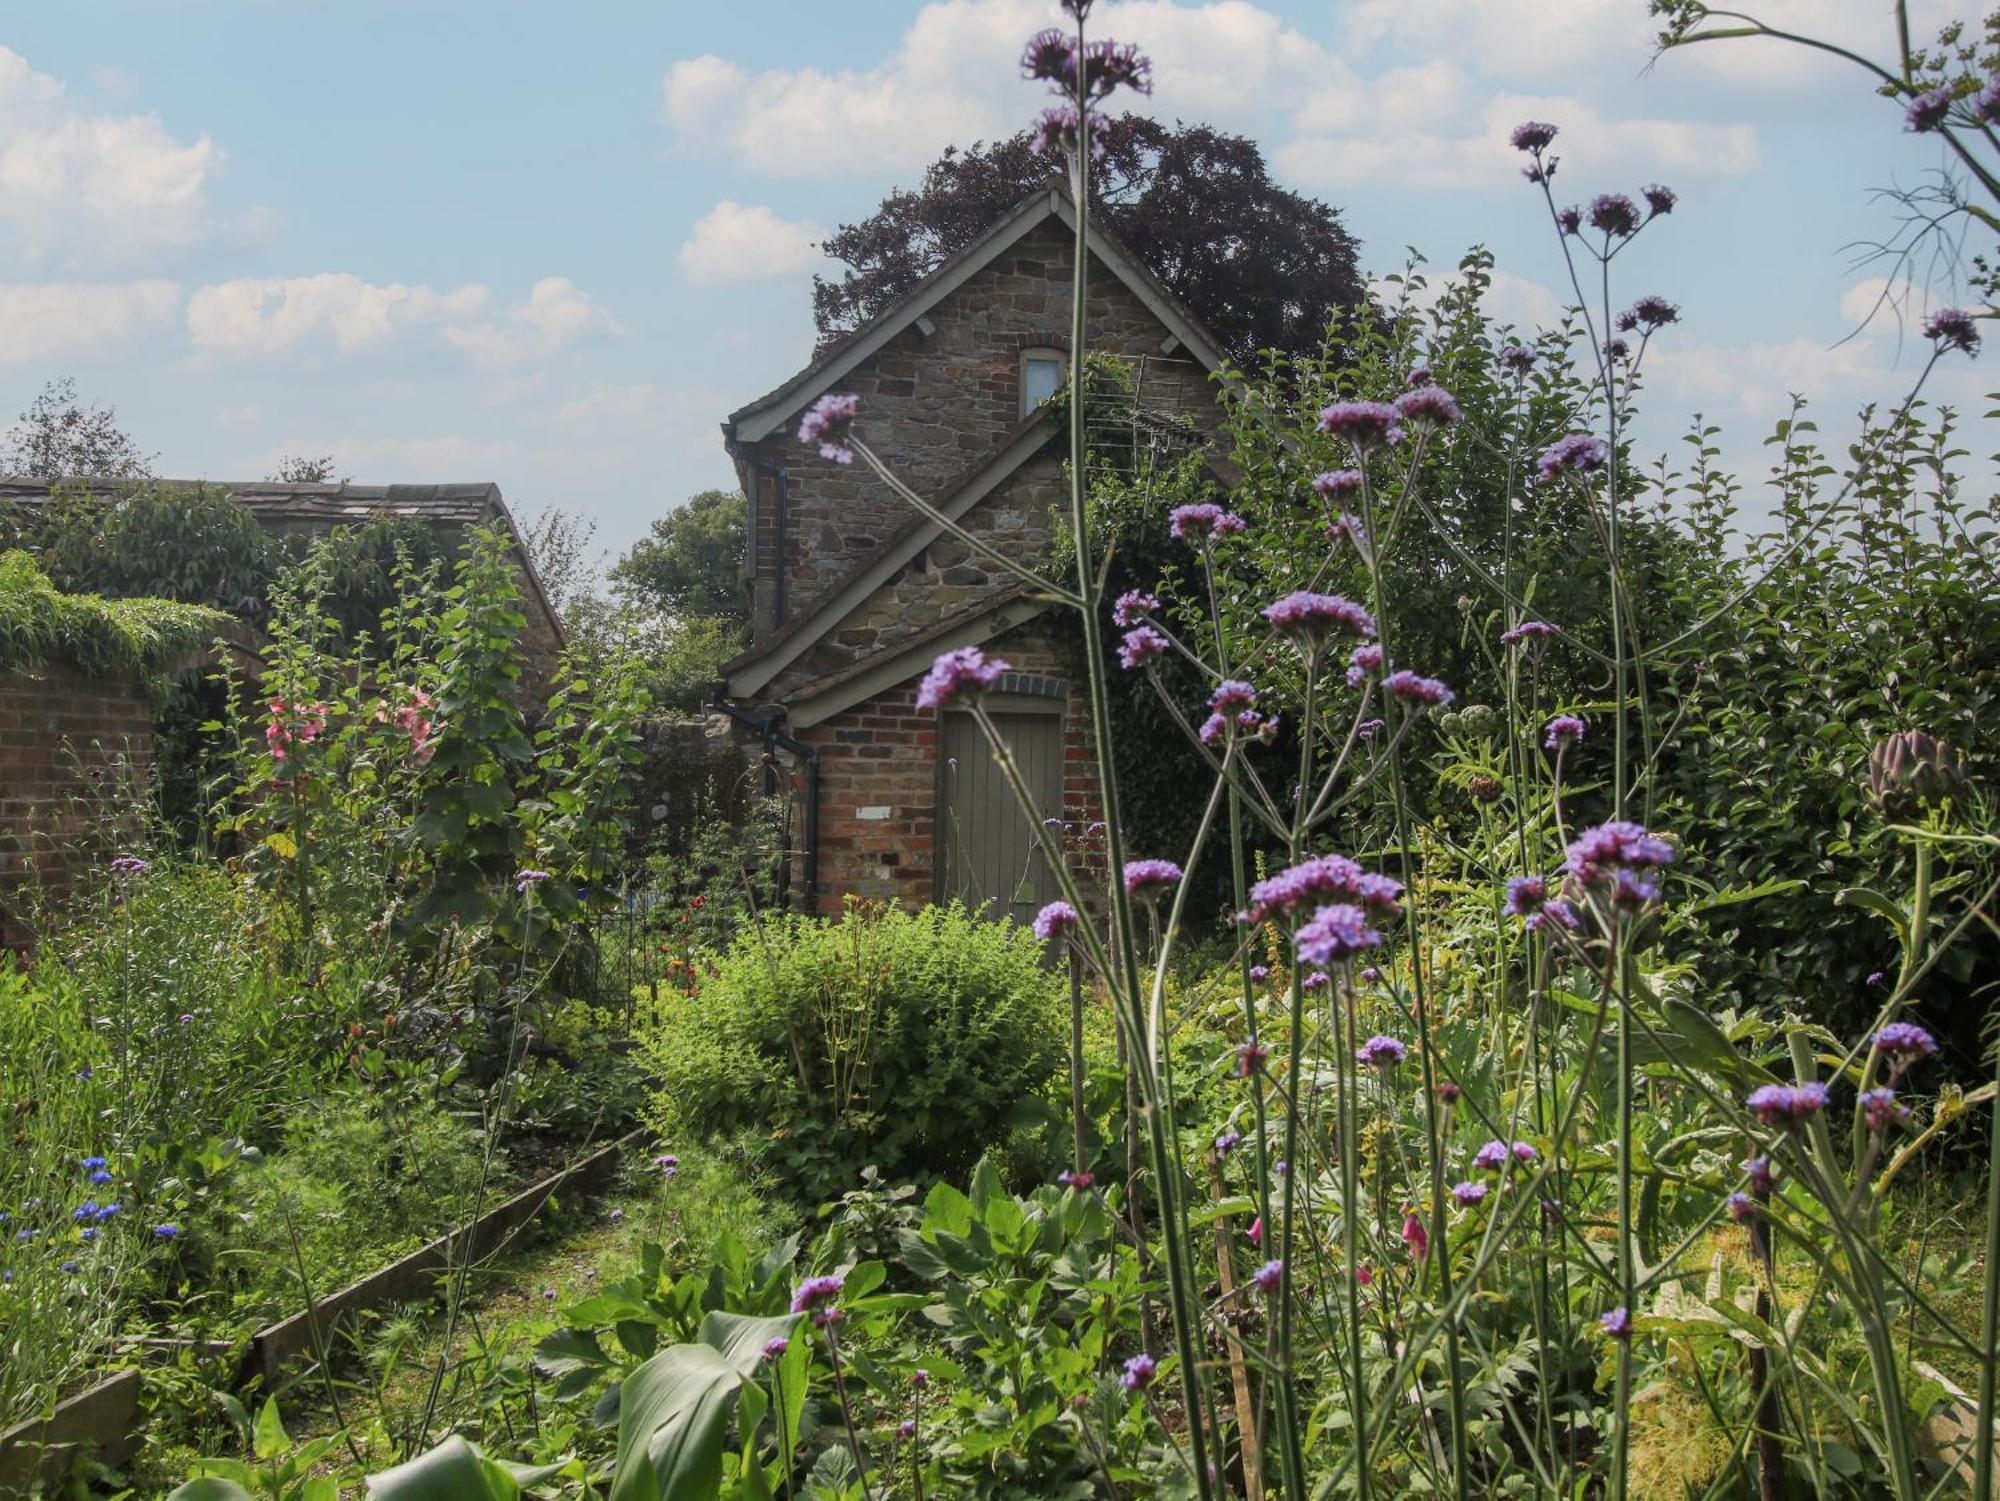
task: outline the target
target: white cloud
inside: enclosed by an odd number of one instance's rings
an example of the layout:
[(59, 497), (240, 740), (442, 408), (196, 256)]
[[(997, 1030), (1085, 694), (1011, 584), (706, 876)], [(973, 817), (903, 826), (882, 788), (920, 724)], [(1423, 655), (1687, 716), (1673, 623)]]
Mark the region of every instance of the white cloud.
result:
[(394, 438), (315, 432), (291, 436), (241, 460), (236, 467), (246, 473), (272, 473), (288, 455), (329, 453), (335, 456), (340, 469), (363, 483), (427, 483), (502, 480), (510, 468), (520, 464), (525, 449), (512, 440), (483, 440), (451, 435)]
[(825, 231), (811, 222), (786, 220), (767, 207), (746, 205), (725, 198), (699, 220), (677, 253), (682, 269), (692, 283), (703, 286), (770, 279), (792, 275), (810, 268), (820, 259), (819, 242)]
[(504, 318), (477, 323), (454, 323), (443, 332), (446, 342), (466, 353), (480, 369), (496, 372), (516, 368), (538, 359), (545, 359), (568, 346), (593, 335), (622, 335), (625, 331), (614, 318), (565, 277), (547, 277), (536, 282), (528, 298), (509, 307)]
[[(1488, 270), (1489, 283), (1481, 302), (1486, 313), (1498, 326), (1512, 326), (1523, 334), (1557, 325), (1568, 303), (1543, 284), (1496, 267)], [(1428, 312), (1459, 280), (1455, 270), (1417, 267), (1423, 285), (1410, 287), (1377, 276), (1369, 282), (1369, 294), (1387, 308), (1405, 304)]]
[[(929, 162), (944, 145), (1006, 136), (1026, 126), (1050, 101), (1040, 87), (1020, 80), (1011, 64), (1030, 35), (1051, 23), (1057, 13), (1045, 0), (947, 0), (922, 6), (890, 56), (873, 68), (827, 72), (813, 68), (748, 71), (712, 54), (673, 63), (663, 79), (663, 111), (684, 145), (728, 152), (760, 173), (781, 177), (907, 169)], [(1168, 0), (1129, 0), (1093, 11), (1096, 33), (1140, 41), (1151, 60), (1157, 97), (1168, 114), (1246, 127), (1273, 118), (1273, 109), (1301, 104), (1313, 90), (1344, 87), (1347, 71), (1329, 51), (1250, 0), (1217, 0), (1192, 6)], [(1148, 101), (1127, 95), (1119, 107), (1149, 108)]]
[(0, 222), (10, 254), (23, 265), (107, 263), (136, 258), (197, 239), (208, 226), (207, 189), (221, 162), (221, 150), (205, 135), (188, 142), (174, 137), (156, 115), (92, 113), (78, 106), (58, 79), (35, 71), (19, 53), (0, 46)]
[(0, 364), (18, 365), (48, 356), (93, 350), (172, 326), (181, 301), (180, 286), (169, 280), (153, 279), (118, 283), (65, 282), (0, 285)]
[(487, 302), (487, 288), (473, 283), (443, 292), (424, 286), (369, 283), (349, 273), (326, 272), (311, 276), (286, 278), (241, 278), (201, 288), (188, 303), (187, 322), (191, 341), (199, 353), (265, 357), (330, 340), (338, 352), (349, 353), (382, 343), (400, 329), (416, 325), (434, 325), (475, 314)]

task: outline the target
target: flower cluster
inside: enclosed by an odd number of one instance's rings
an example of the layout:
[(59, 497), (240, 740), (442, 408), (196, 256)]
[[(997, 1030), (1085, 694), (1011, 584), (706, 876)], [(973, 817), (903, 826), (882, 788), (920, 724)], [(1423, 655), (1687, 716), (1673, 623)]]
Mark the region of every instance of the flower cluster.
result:
[(1427, 382), (1400, 394), (1393, 403), (1395, 411), (1405, 424), (1418, 431), (1455, 426), (1462, 420), (1462, 413), (1454, 398), (1443, 389)]
[(545, 870), (530, 868), (525, 868), (516, 871), (514, 879), (517, 895), (525, 896), (532, 889), (551, 878), (551, 873)]
[(1350, 444), (1359, 455), (1365, 455), (1378, 448), (1399, 442), (1402, 435), (1401, 416), (1396, 407), (1373, 401), (1345, 401), (1329, 405), (1320, 412), (1317, 421), (1319, 431)]
[(1796, 1125), (1821, 1112), (1829, 1102), (1829, 1091), (1825, 1085), (1816, 1081), (1797, 1085), (1769, 1084), (1754, 1089), (1746, 1099), (1746, 1107), (1760, 1123)]
[(1540, 357), (1538, 351), (1517, 343), (1505, 347), (1498, 356), (1499, 363), (1517, 378), (1524, 379)]
[(1857, 1098), (1869, 1128), (1879, 1131), (1891, 1124), (1907, 1118), (1910, 1113), (1908, 1107), (1900, 1103), (1893, 1088), (1877, 1087), (1862, 1092)]
[(1587, 473), (1601, 469), (1609, 462), (1610, 450), (1604, 440), (1588, 434), (1570, 434), (1559, 440), (1540, 455), (1536, 463), (1538, 482), (1545, 484), (1550, 483), (1563, 473)]
[(269, 716), (265, 731), (267, 746), (273, 761), (281, 763), (287, 760), (295, 748), (311, 744), (325, 731), (329, 710), (325, 703), (287, 705), (282, 698), (271, 700), (268, 706)]
[(802, 1282), (795, 1291), (790, 1303), (790, 1311), (795, 1314), (811, 1312), (838, 1297), (844, 1286), (844, 1278), (839, 1275), (814, 1276)]
[(1639, 299), (1625, 312), (1618, 317), (1616, 326), (1621, 333), (1641, 328), (1648, 334), (1668, 324), (1678, 321), (1680, 311), (1676, 305), (1657, 295), (1647, 295)]
[(1944, 125), (1954, 98), (1955, 90), (1947, 85), (1918, 93), (1906, 107), (1906, 129), (1912, 132), (1925, 133), (1937, 131)]
[(1546, 737), (1544, 743), (1546, 749), (1559, 751), (1584, 739), (1586, 731), (1585, 721), (1574, 715), (1563, 714), (1552, 717), (1545, 727)]
[(1057, 900), (1049, 903), (1042, 908), (1033, 921), (1033, 931), (1037, 938), (1046, 941), (1066, 935), (1078, 926), (1079, 918), (1075, 908), (1066, 901)]
[(1615, 819), (1585, 832), (1569, 843), (1565, 870), (1577, 887), (1606, 889), (1614, 906), (1634, 910), (1659, 899), (1660, 890), (1657, 872), (1673, 862), (1673, 847), (1634, 822)]
[(1376, 916), (1388, 913), (1396, 907), (1402, 896), (1402, 884), (1390, 877), (1364, 871), (1355, 861), (1338, 854), (1313, 857), (1254, 884), (1249, 894), (1249, 907), (1240, 917), (1245, 924), (1260, 924), (1281, 917), (1292, 917), (1309, 906), (1336, 903), (1356, 904)]
[(1403, 1061), (1407, 1054), (1406, 1046), (1398, 1039), (1385, 1035), (1378, 1035), (1370, 1038), (1356, 1050), (1356, 1057), (1358, 1061), (1383, 1069), (1391, 1068)]
[(1214, 541), (1242, 533), (1246, 525), (1243, 518), (1216, 504), (1204, 502), (1176, 507), (1170, 514), (1170, 532), (1174, 539), (1199, 542)]
[(1150, 616), (1157, 615), (1162, 608), (1158, 598), (1152, 594), (1141, 590), (1129, 590), (1119, 596), (1113, 606), (1112, 617), (1114, 624), (1123, 630), (1140, 624)]
[(420, 764), (428, 764), (435, 752), (435, 747), (431, 742), (435, 726), (429, 712), (434, 704), (433, 696), (421, 689), (410, 689), (408, 700), (391, 712), (386, 705), (378, 706), (375, 715), (376, 723), (394, 723), (409, 739), (413, 759)]
[(1313, 481), (1313, 489), (1323, 499), (1339, 502), (1348, 500), (1359, 494), (1366, 480), (1362, 471), (1350, 468), (1320, 473)]
[(1359, 906), (1347, 903), (1337, 903), (1320, 907), (1310, 919), (1299, 927), (1294, 936), (1294, 946), (1300, 960), (1317, 965), (1330, 965), (1347, 960), (1360, 953), (1380, 946), (1383, 941), (1381, 934), (1369, 925), (1367, 912)]
[(1385, 691), (1413, 707), (1442, 707), (1454, 701), (1455, 693), (1438, 679), (1418, 675), (1407, 669), (1401, 669), (1390, 674), (1384, 682)]
[(1024, 52), (1021, 65), (1024, 78), (1049, 82), (1054, 93), (1074, 99), (1080, 91), (1086, 101), (1102, 100), (1123, 87), (1143, 94), (1151, 92), (1149, 61), (1134, 46), (1105, 40), (1084, 45), (1080, 51), (1074, 37), (1052, 28), (1032, 36)]
[(1482, 1182), (1468, 1180), (1455, 1185), (1450, 1192), (1460, 1206), (1469, 1208), (1482, 1202), (1490, 1192), (1488, 1185)]
[(1135, 669), (1153, 658), (1163, 655), (1169, 648), (1169, 640), (1162, 632), (1150, 625), (1140, 625), (1128, 631), (1121, 643), (1118, 654), (1121, 666), (1127, 670)]
[(1511, 647), (1529, 642), (1538, 643), (1553, 639), (1562, 633), (1559, 626), (1536, 620), (1528, 620), (1502, 632), (1498, 639), (1501, 647)]
[(800, 442), (817, 450), (823, 459), (842, 465), (852, 464), (854, 456), (848, 440), (858, 408), (858, 396), (852, 393), (828, 393), (817, 400), (803, 415), (797, 434)]
[(145, 874), (150, 868), (149, 862), (142, 858), (128, 855), (115, 858), (108, 864), (111, 873), (118, 876), (135, 876)]
[(1011, 670), (1009, 663), (999, 659), (987, 659), (979, 648), (968, 646), (944, 653), (937, 658), (920, 684), (916, 702), (919, 709), (938, 710), (955, 703), (971, 700), (992, 689), (1002, 676)]
[(1643, 221), (1638, 207), (1628, 195), (1611, 193), (1598, 195), (1591, 203), (1588, 213), (1588, 223), (1609, 238), (1624, 238), (1636, 233)]
[(1474, 1155), (1473, 1162), (1475, 1166), (1489, 1173), (1498, 1173), (1504, 1168), (1510, 1158), (1524, 1165), (1534, 1162), (1539, 1154), (1530, 1142), (1515, 1141), (1510, 1144), (1496, 1138), (1485, 1143)]
[(1307, 642), (1315, 642), (1336, 631), (1371, 638), (1376, 632), (1375, 620), (1363, 607), (1341, 596), (1298, 590), (1281, 598), (1262, 610), (1263, 618), (1276, 629)]
[(1940, 351), (1959, 350), (1970, 354), (1975, 353), (1980, 341), (1980, 335), (1972, 315), (1961, 309), (1947, 308), (1940, 311), (1927, 320), (1924, 326), (1924, 334), (1936, 344)]
[(1180, 866), (1168, 860), (1147, 858), (1125, 862), (1123, 877), (1124, 887), (1129, 894), (1150, 900), (1154, 899), (1180, 882), (1184, 873)]
[(1873, 1051), (1891, 1058), (1900, 1064), (1932, 1056), (1937, 1052), (1937, 1044), (1929, 1032), (1916, 1024), (1904, 1022), (1890, 1022), (1877, 1032), (1872, 1041)]

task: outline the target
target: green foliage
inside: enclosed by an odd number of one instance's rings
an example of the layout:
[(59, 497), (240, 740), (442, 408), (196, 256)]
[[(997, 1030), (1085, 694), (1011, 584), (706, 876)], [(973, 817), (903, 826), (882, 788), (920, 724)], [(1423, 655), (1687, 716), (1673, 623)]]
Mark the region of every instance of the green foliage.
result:
[(226, 617), (215, 611), (158, 599), (110, 599), (59, 592), (24, 551), (0, 552), (0, 670), (18, 670), (57, 660), (97, 676), (129, 672), (152, 675), (181, 666), (228, 624)]
[(652, 522), (647, 536), (637, 541), (613, 567), (609, 575), (617, 592), (673, 617), (717, 617), (741, 621), (746, 613), (746, 593), (742, 580), (746, 541), (747, 502), (740, 492), (709, 490), (697, 493), (678, 508)]
[(1060, 982), (1042, 963), (1037, 941), (1009, 923), (981, 921), (956, 904), (915, 913), (856, 905), (836, 923), (780, 915), (742, 934), (693, 995), (666, 992), (642, 1025), (642, 1045), (661, 1083), (654, 1109), (669, 1137), (753, 1129), (769, 1135), (771, 1164), (811, 1203), (848, 1188), (867, 1162), (896, 1178), (962, 1173), (1044, 1087), (1061, 1059)]

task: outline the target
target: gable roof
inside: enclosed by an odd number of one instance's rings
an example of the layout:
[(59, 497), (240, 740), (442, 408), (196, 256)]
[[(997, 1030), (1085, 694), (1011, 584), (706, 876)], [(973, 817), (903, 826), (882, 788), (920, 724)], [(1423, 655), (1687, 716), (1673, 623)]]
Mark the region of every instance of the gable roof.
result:
[(547, 595), (532, 558), (496, 483), (484, 482), (406, 485), (145, 479), (95, 477), (51, 480), (27, 477), (0, 477), (0, 503), (41, 504), (57, 493), (86, 493), (99, 500), (113, 500), (144, 490), (167, 492), (202, 490), (217, 492), (248, 510), (268, 532), (321, 532), (387, 517), (417, 520), (438, 528), (464, 529), (497, 524), (510, 538), (533, 602), (545, 617), (559, 646), (567, 640), (560, 618)]
[[(1051, 187), (1032, 194), (973, 243), (950, 258), (891, 305), (774, 390), (730, 414), (723, 426), (728, 442), (755, 442), (782, 428), (794, 416), (1037, 227), (1053, 218), (1074, 233), (1076, 212), (1067, 195)], [(1088, 251), (1117, 277), (1208, 371), (1215, 371), (1225, 356), (1212, 336), (1157, 278), (1111, 236), (1091, 223), (1086, 236)]]

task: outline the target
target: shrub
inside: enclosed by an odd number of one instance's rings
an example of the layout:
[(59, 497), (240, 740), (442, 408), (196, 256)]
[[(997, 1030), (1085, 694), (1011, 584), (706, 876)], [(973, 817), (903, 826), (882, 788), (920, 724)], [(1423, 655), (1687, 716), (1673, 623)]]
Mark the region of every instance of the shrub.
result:
[(1040, 963), (1038, 943), (1010, 924), (982, 921), (957, 904), (916, 913), (856, 903), (835, 923), (793, 916), (772, 920), (741, 936), (704, 981), (688, 992), (665, 992), (642, 1028), (642, 1043), (659, 1081), (655, 1112), (668, 1135), (702, 1136), (748, 1127), (769, 1132), (777, 1173), (811, 1201), (838, 1193), (870, 1162), (892, 1180), (964, 1173), (1049, 1080), (1061, 1059), (1060, 981)]

